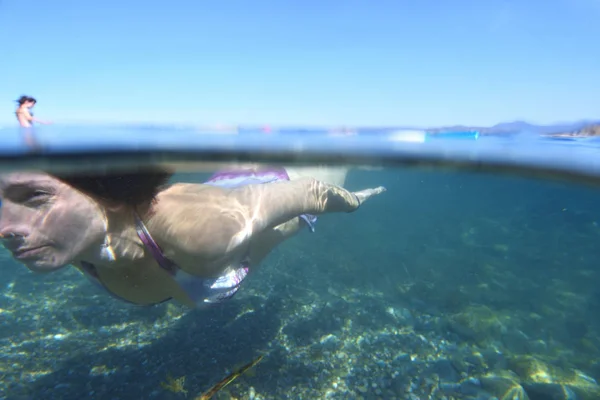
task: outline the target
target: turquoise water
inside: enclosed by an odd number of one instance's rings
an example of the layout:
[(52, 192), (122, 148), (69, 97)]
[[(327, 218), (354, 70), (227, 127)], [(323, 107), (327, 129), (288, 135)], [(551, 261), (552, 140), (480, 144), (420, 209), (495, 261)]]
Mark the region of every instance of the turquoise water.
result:
[[(389, 191), (369, 201), (355, 213), (320, 217), (315, 233), (303, 232), (274, 251), (233, 300), (208, 310), (189, 311), (175, 303), (140, 309), (119, 302), (97, 289), (73, 269), (49, 275), (33, 275), (3, 253), (0, 280), (0, 348), (2, 352), (0, 397), (10, 399), (193, 399), (236, 368), (263, 354), (264, 360), (217, 395), (216, 399), (513, 399), (600, 399), (600, 389), (593, 379), (600, 379), (600, 326), (597, 310), (600, 305), (598, 261), (600, 233), (599, 189), (541, 180), (436, 170), (398, 169), (380, 171), (351, 171), (345, 186), (352, 190), (384, 185)], [(183, 392), (173, 392), (160, 383), (183, 376)], [(202, 181), (202, 177), (191, 174), (179, 179)]]

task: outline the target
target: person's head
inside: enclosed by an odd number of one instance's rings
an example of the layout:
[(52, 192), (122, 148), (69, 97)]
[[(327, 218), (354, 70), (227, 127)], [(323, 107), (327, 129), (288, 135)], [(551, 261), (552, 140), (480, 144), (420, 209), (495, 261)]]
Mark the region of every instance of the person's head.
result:
[(0, 234), (4, 245), (16, 259), (24, 264), (30, 269), (37, 272), (53, 271), (71, 263), (97, 257), (106, 240), (107, 230), (107, 213), (111, 210), (127, 210), (149, 205), (170, 177), (170, 173), (158, 170), (149, 170), (130, 173), (87, 175), (54, 176), (39, 172), (19, 172), (0, 174)]
[(18, 102), (19, 106), (23, 106), (28, 108), (32, 108), (36, 103), (37, 102), (36, 99), (30, 96), (28, 96), (23, 95), (17, 100), (17, 104)]

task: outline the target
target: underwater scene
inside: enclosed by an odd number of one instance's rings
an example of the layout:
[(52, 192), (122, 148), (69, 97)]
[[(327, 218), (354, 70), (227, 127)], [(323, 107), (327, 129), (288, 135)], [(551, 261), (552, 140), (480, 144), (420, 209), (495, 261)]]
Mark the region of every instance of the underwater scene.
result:
[[(245, 280), (233, 299), (196, 310), (172, 300), (144, 308), (115, 299), (71, 266), (49, 274), (33, 274), (3, 249), (0, 253), (3, 271), (0, 275), (0, 399), (236, 399), (240, 400), (283, 399), (600, 399), (600, 346), (598, 244), (600, 240), (600, 191), (594, 187), (513, 176), (413, 168), (366, 169), (352, 168), (343, 183), (350, 192), (382, 186), (387, 189), (354, 212), (319, 215), (315, 223), (277, 246)], [(172, 182), (204, 183), (211, 174), (186, 172), (173, 175)]]

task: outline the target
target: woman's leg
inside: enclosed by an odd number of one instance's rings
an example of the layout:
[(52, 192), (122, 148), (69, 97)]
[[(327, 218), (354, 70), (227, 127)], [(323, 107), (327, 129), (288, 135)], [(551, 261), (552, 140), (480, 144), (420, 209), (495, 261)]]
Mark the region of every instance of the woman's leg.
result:
[(253, 237), (249, 249), (248, 257), (251, 270), (254, 271), (271, 251), (281, 243), (297, 234), (301, 229), (305, 228), (305, 224), (300, 217), (296, 217), (288, 221), (273, 228), (269, 228)]
[(385, 191), (383, 187), (368, 189), (353, 193), (341, 187), (309, 178), (301, 178), (296, 180), (257, 185), (251, 185), (240, 187), (231, 192), (229, 196), (247, 209), (248, 218), (251, 223), (253, 232), (259, 232), (270, 227), (274, 227), (302, 214), (317, 215), (326, 213), (349, 212), (355, 211), (366, 200)]

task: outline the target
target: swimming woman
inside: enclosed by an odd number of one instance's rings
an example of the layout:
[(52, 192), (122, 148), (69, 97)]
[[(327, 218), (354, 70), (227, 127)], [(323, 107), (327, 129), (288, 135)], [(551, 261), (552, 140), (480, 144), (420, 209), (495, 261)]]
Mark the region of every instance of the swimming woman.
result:
[[(79, 176), (75, 175), (55, 176), (40, 172), (17, 172), (0, 175), (0, 236), (4, 245), (16, 259), (35, 272), (51, 272), (72, 264), (94, 282), (122, 300), (139, 305), (150, 305), (173, 299), (191, 307), (220, 302), (233, 296), (245, 278), (273, 248), (303, 228), (313, 229), (317, 216), (326, 213), (354, 211), (369, 198), (386, 190), (381, 187), (351, 193), (339, 186), (305, 176), (315, 171), (290, 169), (292, 180), (285, 168), (247, 167), (218, 172), (204, 184), (179, 183), (167, 185), (172, 173), (156, 169), (133, 172)], [(329, 176), (342, 182), (346, 175), (343, 171)], [(327, 176), (330, 170), (322, 170), (320, 175)]]
[(15, 112), (18, 121), (21, 127), (27, 128), (32, 127), (33, 123), (50, 124), (51, 122), (38, 119), (33, 116), (31, 110), (37, 102), (35, 98), (28, 96), (22, 95), (17, 101), (18, 106)]

